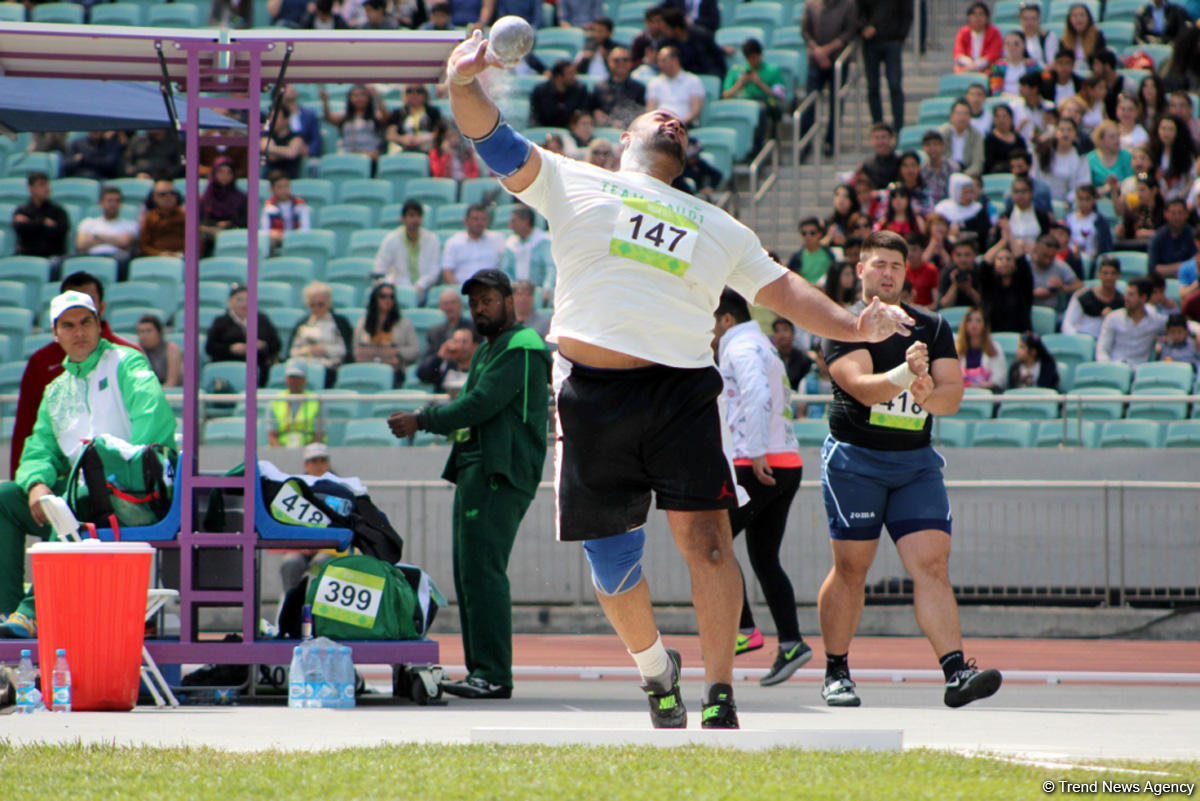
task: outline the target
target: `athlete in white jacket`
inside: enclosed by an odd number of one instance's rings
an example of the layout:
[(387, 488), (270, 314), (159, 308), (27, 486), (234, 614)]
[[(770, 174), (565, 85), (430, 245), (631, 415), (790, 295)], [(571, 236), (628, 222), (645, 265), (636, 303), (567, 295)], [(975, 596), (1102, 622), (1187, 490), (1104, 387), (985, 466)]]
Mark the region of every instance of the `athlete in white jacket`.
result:
[[(812, 657), (812, 651), (800, 636), (793, 587), (778, 558), (789, 509), (800, 482), (802, 463), (792, 426), (790, 391), (783, 360), (751, 316), (745, 299), (727, 288), (715, 313), (719, 367), (723, 379), (727, 421), (731, 434), (737, 482), (749, 493), (750, 502), (729, 513), (734, 537), (744, 528), (752, 568), (762, 587), (776, 627), (780, 647), (772, 668), (759, 682), (766, 687), (783, 682)], [(736, 653), (743, 653), (763, 647), (763, 636), (756, 626), (744, 591)]]

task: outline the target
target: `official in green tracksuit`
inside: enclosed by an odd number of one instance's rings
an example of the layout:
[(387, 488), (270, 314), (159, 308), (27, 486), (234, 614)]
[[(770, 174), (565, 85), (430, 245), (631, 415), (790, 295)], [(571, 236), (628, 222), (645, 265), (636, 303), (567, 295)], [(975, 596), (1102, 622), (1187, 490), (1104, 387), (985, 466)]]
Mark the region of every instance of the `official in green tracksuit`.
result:
[(62, 494), (67, 476), (86, 443), (103, 433), (134, 445), (160, 444), (175, 448), (176, 421), (161, 386), (143, 352), (101, 339), (100, 323), (92, 297), (77, 291), (67, 291), (51, 300), (50, 315), (54, 336), (66, 353), (63, 372), (46, 387), (31, 436), (26, 440), (14, 481), (0, 483), (0, 612), (11, 613), (0, 627), (0, 637), (33, 637), (36, 633), (32, 592), (22, 597), (24, 574), (24, 545), (26, 536), (49, 537), (51, 532), (38, 500), (45, 495)]
[(442, 477), (456, 484), (453, 512), (453, 568), (468, 677), (443, 683), (444, 691), (467, 698), (510, 698), (512, 689), (511, 603), (507, 567), (518, 527), (534, 496), (542, 474), (546, 445), (550, 353), (538, 333), (516, 322), (510, 279), (499, 269), (480, 270), (463, 285), (476, 329), (486, 340), (476, 350), (463, 391), (452, 403), (418, 412), (393, 412), (388, 421), (395, 436), (407, 437), (419, 429), (449, 435), (454, 444)]

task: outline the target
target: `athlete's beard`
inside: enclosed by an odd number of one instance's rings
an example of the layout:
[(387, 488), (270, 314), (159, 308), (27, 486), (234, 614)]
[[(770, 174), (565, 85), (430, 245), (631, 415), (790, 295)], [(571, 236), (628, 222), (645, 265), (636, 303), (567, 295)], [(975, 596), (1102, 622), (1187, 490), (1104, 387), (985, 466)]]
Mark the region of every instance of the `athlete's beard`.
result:
[(902, 290), (895, 290), (894, 292), (886, 294), (880, 289), (876, 288), (873, 289), (864, 287), (863, 294), (865, 303), (869, 304), (873, 298), (878, 297), (881, 302), (886, 304), (893, 305), (899, 304)]
[(501, 333), (510, 327), (510, 320), (507, 307), (504, 307), (500, 318), (495, 320), (481, 320), (477, 317), (474, 322), (477, 331), (480, 336), (487, 338), (493, 337)]
[(622, 166), (641, 172), (649, 172), (655, 161), (655, 154), (662, 154), (667, 156), (678, 166), (673, 178), (682, 174), (685, 162), (685, 155), (684, 148), (675, 137), (664, 133), (656, 133), (650, 139), (631, 142), (622, 155), (621, 161)]

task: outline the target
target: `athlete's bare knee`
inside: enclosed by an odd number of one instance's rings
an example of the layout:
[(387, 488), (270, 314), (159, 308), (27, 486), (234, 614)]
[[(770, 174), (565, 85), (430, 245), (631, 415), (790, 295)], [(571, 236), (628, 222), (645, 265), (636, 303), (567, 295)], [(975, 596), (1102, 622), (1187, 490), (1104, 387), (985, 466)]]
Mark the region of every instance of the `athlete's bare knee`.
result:
[(835, 580), (849, 587), (861, 587), (865, 586), (866, 579), (871, 563), (850, 559), (835, 559), (832, 570), (832, 575)]

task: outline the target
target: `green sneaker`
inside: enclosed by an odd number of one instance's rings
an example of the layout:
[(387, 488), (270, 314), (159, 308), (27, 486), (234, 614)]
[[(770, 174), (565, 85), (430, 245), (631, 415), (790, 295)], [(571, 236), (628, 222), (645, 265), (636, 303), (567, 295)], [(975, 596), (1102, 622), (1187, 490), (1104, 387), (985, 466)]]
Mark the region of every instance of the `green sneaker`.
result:
[(643, 685), (642, 689), (647, 693), (652, 724), (654, 728), (687, 728), (687, 712), (683, 703), (680, 689), (681, 667), (681, 658), (679, 653), (673, 649), (666, 649), (674, 668), (674, 677), (670, 688), (664, 691), (654, 685)]
[(729, 684), (713, 684), (708, 700), (702, 707), (702, 729), (740, 729), (732, 689)]
[(735, 648), (735, 656), (760, 649), (764, 647), (764, 638), (760, 630), (756, 627), (750, 635), (738, 632)]
[(802, 641), (786, 651), (780, 648), (771, 668), (765, 676), (760, 679), (760, 686), (772, 686), (782, 683), (792, 676), (795, 671), (812, 659), (813, 653), (810, 647)]

